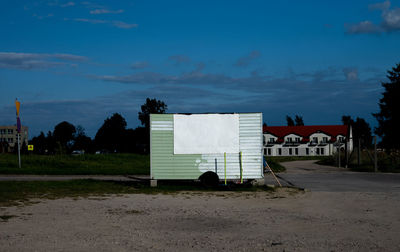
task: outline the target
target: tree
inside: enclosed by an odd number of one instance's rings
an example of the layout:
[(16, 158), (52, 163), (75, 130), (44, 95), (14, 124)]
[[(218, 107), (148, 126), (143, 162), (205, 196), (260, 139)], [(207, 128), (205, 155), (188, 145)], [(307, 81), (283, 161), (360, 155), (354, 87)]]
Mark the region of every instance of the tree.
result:
[(304, 126), (304, 124), (302, 116), (296, 115), (295, 118), (295, 125), (298, 126)]
[(63, 153), (65, 148), (66, 151), (69, 151), (72, 145), (72, 141), (74, 140), (74, 135), (76, 131), (76, 130), (75, 126), (68, 122), (64, 121), (55, 126), (53, 133), (54, 140), (56, 141), (59, 151), (59, 152)]
[(127, 124), (124, 118), (118, 113), (114, 113), (111, 117), (106, 119), (103, 124), (97, 132), (95, 138), (95, 143), (98, 148), (107, 150), (112, 152), (116, 151), (120, 153), (123, 148), (125, 138), (126, 128)]
[(382, 94), (383, 97), (379, 101), (380, 112), (372, 115), (377, 119), (378, 123), (378, 127), (375, 128), (375, 133), (382, 138), (382, 146), (389, 150), (396, 149), (400, 149), (400, 83), (400, 63), (388, 71), (387, 77), (390, 81), (382, 84), (382, 85), (385, 90)]
[(294, 126), (295, 124), (293, 120), (290, 116), (286, 115), (288, 116), (286, 116), (287, 126)]
[(39, 135), (40, 136), (33, 137), (31, 141), (31, 144), (34, 145), (34, 149), (33, 152), (37, 154), (45, 154), (45, 149), (46, 151), (47, 147), (46, 137), (42, 131)]
[(164, 102), (160, 100), (147, 98), (146, 103), (141, 106), (141, 112), (138, 112), (138, 117), (142, 124), (143, 125), (144, 125), (146, 129), (149, 129), (149, 126), (150, 114), (164, 114), (166, 111), (168, 107), (167, 106)]
[(342, 116), (342, 121), (344, 125), (348, 125), (352, 127), (352, 132), (353, 138), (357, 143), (359, 139), (360, 139), (362, 146), (367, 147), (371, 147), (372, 143), (372, 138), (371, 129), (368, 123), (362, 118), (357, 117), (355, 121), (350, 117), (352, 116)]
[(78, 125), (76, 128), (76, 132), (74, 136), (74, 140), (73, 149), (76, 150), (83, 150), (86, 152), (88, 152), (91, 146), (92, 142), (91, 138), (87, 136), (86, 135), (85, 130), (82, 126)]

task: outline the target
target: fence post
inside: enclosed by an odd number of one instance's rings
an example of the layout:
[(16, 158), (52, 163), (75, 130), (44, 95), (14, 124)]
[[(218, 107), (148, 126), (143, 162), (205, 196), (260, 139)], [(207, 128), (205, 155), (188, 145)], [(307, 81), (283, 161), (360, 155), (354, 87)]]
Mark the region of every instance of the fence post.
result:
[(358, 140), (358, 146), (357, 150), (358, 156), (357, 158), (358, 166), (360, 166), (360, 156), (361, 142), (360, 137)]
[(374, 136), (374, 171), (376, 172), (378, 171), (377, 158), (377, 138), (378, 137)]

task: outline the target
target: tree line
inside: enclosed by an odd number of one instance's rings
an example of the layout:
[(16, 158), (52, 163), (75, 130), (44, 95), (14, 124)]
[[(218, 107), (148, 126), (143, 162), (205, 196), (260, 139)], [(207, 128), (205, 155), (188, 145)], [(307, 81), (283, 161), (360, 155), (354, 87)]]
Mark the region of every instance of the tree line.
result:
[[(46, 135), (42, 132), (31, 140), (31, 144), (35, 146), (34, 152), (40, 154), (70, 153), (73, 150), (83, 150), (90, 153), (98, 151), (105, 152), (118, 152), (149, 153), (149, 117), (150, 113), (165, 113), (168, 107), (163, 101), (147, 98), (145, 103), (141, 107), (138, 117), (141, 122), (142, 126), (132, 129), (126, 129), (127, 124), (125, 119), (119, 113), (114, 113), (111, 117), (107, 118), (97, 132), (95, 138), (92, 139), (86, 135), (82, 126), (75, 126), (65, 121), (55, 126), (53, 132), (49, 131)], [(390, 81), (381, 83), (384, 90), (378, 104), (380, 109), (378, 113), (372, 114), (378, 122), (378, 127), (374, 128), (374, 133), (381, 138), (380, 147), (389, 151), (400, 151), (400, 64), (397, 65), (388, 71), (387, 77)], [(370, 125), (362, 118), (358, 117), (354, 119), (347, 115), (341, 117), (343, 124), (352, 126), (353, 138), (357, 143), (359, 139), (362, 145), (367, 148), (372, 145), (372, 133)], [(304, 126), (303, 116), (295, 115), (294, 119), (287, 115), (286, 120), (288, 126)]]
[(134, 129), (128, 128), (125, 118), (120, 113), (115, 113), (110, 117), (106, 118), (93, 139), (87, 136), (83, 127), (79, 125), (75, 126), (67, 121), (64, 121), (56, 125), (53, 131), (49, 131), (46, 135), (42, 132), (29, 142), (34, 145), (34, 153), (39, 154), (68, 154), (75, 150), (83, 151), (86, 153), (94, 153), (98, 152), (103, 153), (139, 153), (144, 154), (149, 152), (149, 116), (151, 113), (160, 114), (167, 112), (167, 106), (163, 101), (147, 98), (145, 103), (141, 107), (141, 111), (137, 113), (142, 125)]

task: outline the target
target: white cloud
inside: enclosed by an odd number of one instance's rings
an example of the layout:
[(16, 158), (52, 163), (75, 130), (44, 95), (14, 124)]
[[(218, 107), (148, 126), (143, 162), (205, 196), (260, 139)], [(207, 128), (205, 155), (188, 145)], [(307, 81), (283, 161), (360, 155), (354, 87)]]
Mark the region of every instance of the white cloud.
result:
[(369, 5), (370, 10), (381, 10), (381, 20), (380, 24), (375, 24), (368, 20), (359, 23), (353, 24), (345, 24), (346, 33), (353, 34), (362, 34), (381, 33), (388, 32), (400, 31), (400, 8), (394, 8), (390, 9), (391, 3), (390, 1), (385, 1), (385, 2)]
[(136, 24), (127, 23), (120, 21), (112, 21), (111, 24), (116, 27), (123, 29), (129, 29), (138, 27), (138, 25)]
[(142, 69), (148, 67), (149, 65), (147, 61), (136, 61), (138, 62), (134, 62), (131, 66), (132, 69)]
[(396, 8), (396, 9), (386, 11), (382, 13), (383, 22), (382, 24), (384, 28), (388, 31), (391, 31), (400, 30), (400, 8)]
[(77, 22), (83, 22), (93, 24), (109, 24), (115, 27), (123, 29), (129, 29), (138, 27), (138, 24), (124, 23), (126, 22), (115, 20), (110, 21), (108, 20), (96, 19), (78, 18), (71, 19), (67, 18), (64, 18), (65, 21), (69, 21), (69, 20)]
[(62, 4), (59, 6), (64, 8), (67, 7), (75, 6), (75, 3), (71, 1), (64, 4)]
[(346, 80), (349, 81), (355, 81), (359, 79), (358, 76), (358, 70), (355, 68), (345, 68), (344, 67), (343, 72), (345, 75)]
[(260, 57), (261, 55), (262, 54), (258, 51), (256, 50), (249, 53), (249, 54), (239, 58), (234, 65), (235, 66), (242, 67), (246, 67), (254, 60)]
[(77, 55), (67, 54), (49, 54), (27, 53), (5, 52), (0, 52), (0, 68), (28, 69), (41, 68), (46, 68), (58, 66), (63, 65), (67, 65), (66, 61), (75, 62), (79, 62), (87, 60), (87, 57)]
[(91, 9), (90, 14), (117, 14), (122, 13), (125, 11), (121, 9), (117, 10), (111, 10), (107, 9), (103, 8), (105, 9), (98, 9), (92, 10)]
[(374, 24), (370, 21), (366, 20), (356, 24), (347, 24), (345, 25), (346, 29), (346, 32), (350, 34), (356, 34), (375, 33), (379, 33), (383, 30), (380, 27)]
[(391, 4), (392, 3), (388, 0), (388, 1), (381, 2), (379, 3), (371, 4), (368, 6), (370, 10), (386, 10), (390, 8)]

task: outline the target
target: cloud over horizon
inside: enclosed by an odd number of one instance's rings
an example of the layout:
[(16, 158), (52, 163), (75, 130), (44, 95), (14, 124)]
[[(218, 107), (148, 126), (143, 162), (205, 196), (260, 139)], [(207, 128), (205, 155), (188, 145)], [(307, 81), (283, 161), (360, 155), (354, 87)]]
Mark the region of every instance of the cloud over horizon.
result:
[(397, 7), (390, 9), (391, 5), (391, 1), (387, 1), (383, 2), (369, 5), (369, 10), (374, 11), (372, 10), (377, 10), (381, 11), (381, 21), (379, 24), (375, 24), (371, 21), (365, 20), (355, 24), (345, 24), (346, 33), (351, 34), (377, 34), (395, 32), (400, 31), (400, 8)]
[(259, 51), (255, 50), (246, 55), (241, 57), (234, 63), (234, 66), (241, 67), (246, 67), (254, 60), (260, 57), (261, 55), (261, 53)]
[(37, 68), (46, 68), (64, 65), (68, 63), (64, 61), (77, 62), (81, 62), (86, 61), (89, 59), (84, 56), (68, 54), (62, 54), (58, 53), (54, 54), (26, 53), (5, 52), (0, 52), (0, 68), (4, 68), (21, 69), (27, 70)]

